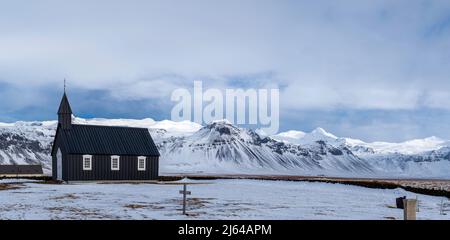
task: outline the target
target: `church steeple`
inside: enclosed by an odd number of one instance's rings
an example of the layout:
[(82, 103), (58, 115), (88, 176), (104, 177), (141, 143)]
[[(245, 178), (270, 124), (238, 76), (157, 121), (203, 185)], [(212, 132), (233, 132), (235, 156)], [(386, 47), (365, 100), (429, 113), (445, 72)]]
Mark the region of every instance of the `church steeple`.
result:
[(61, 101), (58, 112), (58, 123), (62, 128), (63, 129), (71, 129), (72, 125), (72, 112), (67, 96), (65, 90)]

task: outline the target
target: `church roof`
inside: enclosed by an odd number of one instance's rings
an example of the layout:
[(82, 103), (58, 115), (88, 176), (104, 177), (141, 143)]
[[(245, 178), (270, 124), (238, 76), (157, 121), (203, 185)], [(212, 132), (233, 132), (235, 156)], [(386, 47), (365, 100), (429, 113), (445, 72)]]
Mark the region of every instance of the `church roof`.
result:
[(116, 127), (108, 126), (86, 125), (79, 125), (73, 124), (70, 130), (60, 128), (62, 140), (61, 141), (67, 153), (72, 154), (112, 155), (154, 156), (159, 156), (159, 153), (153, 140), (147, 128)]
[(66, 95), (66, 93), (64, 93), (59, 107), (58, 114), (72, 114), (72, 112), (68, 99)]

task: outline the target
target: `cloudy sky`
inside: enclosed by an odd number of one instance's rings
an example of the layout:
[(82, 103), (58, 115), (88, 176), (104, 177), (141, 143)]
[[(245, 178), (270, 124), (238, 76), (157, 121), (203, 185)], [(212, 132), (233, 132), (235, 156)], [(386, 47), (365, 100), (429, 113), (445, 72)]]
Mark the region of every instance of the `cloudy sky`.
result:
[(170, 102), (170, 95), (176, 87), (192, 87), (194, 80), (203, 80), (205, 87), (230, 88), (260, 88), (278, 86), (281, 91), (281, 130), (295, 129), (309, 131), (319, 126), (339, 136), (348, 136), (369, 141), (379, 140), (398, 141), (435, 135), (450, 140), (450, 0), (420, 1), (416, 0), (376, 1), (343, 0), (339, 1), (228, 0), (224, 1), (191, 0), (137, 1), (94, 1), (0, 0), (0, 121), (9, 122), (20, 120), (53, 120), (61, 95), (64, 77), (68, 79), (68, 93), (77, 117), (140, 118), (168, 119), (174, 102)]

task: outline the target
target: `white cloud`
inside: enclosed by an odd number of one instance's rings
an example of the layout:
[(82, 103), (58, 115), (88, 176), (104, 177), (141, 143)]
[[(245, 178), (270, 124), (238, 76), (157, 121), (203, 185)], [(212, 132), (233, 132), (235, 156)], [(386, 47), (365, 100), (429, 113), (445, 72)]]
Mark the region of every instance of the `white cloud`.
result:
[(450, 50), (450, 30), (445, 21), (449, 18), (450, 3), (445, 1), (422, 2), (398, 1), (284, 1), (195, 1), (48, 1), (30, 2), (12, 1), (2, 4), (0, 11), (0, 80), (16, 85), (59, 83), (65, 77), (69, 79), (69, 85), (80, 88), (108, 90), (119, 99), (167, 98), (172, 90), (180, 86), (191, 86), (193, 80), (206, 80), (211, 87), (225, 87), (223, 81), (228, 76), (249, 75), (273, 71), (273, 82), (284, 86), (281, 103), (285, 109), (323, 108), (388, 109), (413, 109), (419, 107), (448, 108), (448, 95), (446, 89), (450, 89), (450, 60), (447, 55)]

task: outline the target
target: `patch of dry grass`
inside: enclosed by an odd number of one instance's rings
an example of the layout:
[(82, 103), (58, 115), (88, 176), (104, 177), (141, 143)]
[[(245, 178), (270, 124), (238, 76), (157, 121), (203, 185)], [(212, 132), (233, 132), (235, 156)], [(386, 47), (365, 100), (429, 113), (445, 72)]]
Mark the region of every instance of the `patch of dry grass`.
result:
[(51, 198), (52, 200), (56, 200), (69, 199), (79, 199), (79, 197), (74, 194), (66, 194), (64, 195)]
[(124, 206), (125, 208), (138, 209), (144, 208), (148, 207), (146, 205), (136, 204), (128, 204)]
[(135, 204), (130, 204), (124, 205), (125, 208), (134, 209), (153, 209), (157, 210), (166, 208), (164, 206), (160, 206), (155, 204), (145, 204), (133, 203)]
[(46, 180), (37, 182), (35, 183), (42, 184), (63, 184), (64, 182), (65, 181), (56, 180), (48, 179), (50, 180)]
[(57, 216), (52, 217), (52, 219), (71, 219), (75, 220), (84, 219), (119, 219), (118, 217), (106, 214), (99, 210), (93, 209), (88, 209), (72, 207), (50, 207), (45, 209), (55, 214), (67, 213), (72, 215), (69, 215), (71, 216), (61, 218)]
[(0, 184), (0, 191), (3, 190), (12, 190), (21, 188), (21, 185), (17, 184)]

